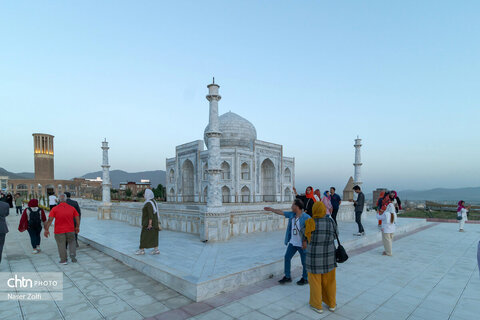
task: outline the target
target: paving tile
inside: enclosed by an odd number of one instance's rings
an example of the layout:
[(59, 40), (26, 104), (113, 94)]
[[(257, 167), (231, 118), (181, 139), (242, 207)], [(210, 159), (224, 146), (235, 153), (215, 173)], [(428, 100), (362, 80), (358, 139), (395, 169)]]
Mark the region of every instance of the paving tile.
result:
[[(234, 319), (234, 318), (218, 310), (212, 310), (207, 312), (196, 316), (194, 319), (199, 320), (229, 320)], [(253, 319), (255, 318), (250, 318)]]
[(273, 319), (263, 314), (256, 311), (252, 311), (238, 318), (238, 319), (243, 320), (253, 320), (251, 319), (260, 320), (269, 320)]
[(133, 310), (124, 312), (111, 316), (109, 316), (105, 317), (109, 320), (140, 320), (144, 319), (144, 316), (140, 315), (137, 311)]
[(183, 296), (179, 295), (178, 295), (174, 297), (166, 300), (163, 300), (162, 303), (169, 308), (172, 309), (180, 308), (187, 305), (191, 303), (191, 300)]
[(182, 307), (182, 310), (186, 311), (189, 314), (193, 316), (206, 312), (212, 309), (213, 308), (209, 305), (205, 303), (201, 302), (196, 302), (198, 303), (194, 303), (188, 304)]
[(278, 319), (284, 316), (290, 312), (290, 310), (281, 306), (282, 305), (274, 304), (269, 304), (265, 306), (258, 309), (256, 310), (274, 319)]
[(244, 304), (237, 302), (233, 302), (219, 308), (218, 310), (222, 311), (222, 312), (231, 316), (234, 318), (238, 318), (244, 315), (249, 312), (254, 311), (249, 307), (244, 305)]

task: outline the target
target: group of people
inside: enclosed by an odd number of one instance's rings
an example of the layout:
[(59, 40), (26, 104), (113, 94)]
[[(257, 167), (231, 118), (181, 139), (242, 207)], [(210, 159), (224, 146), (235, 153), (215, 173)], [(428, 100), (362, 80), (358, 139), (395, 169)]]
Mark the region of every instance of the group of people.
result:
[(9, 206), (9, 208), (13, 208), (15, 204), (16, 212), (17, 216), (18, 215), (22, 213), (23, 203), (24, 199), (21, 195), (20, 193), (15, 194), (13, 197), (11, 193), (5, 193), (1, 192), (0, 195), (0, 201), (2, 202), (6, 202)]
[[(291, 207), (291, 211), (286, 212), (265, 206), (264, 210), (286, 217), (288, 221), (284, 243), (287, 247), (284, 258), (284, 266), (285, 276), (279, 280), (280, 285), (292, 282), (291, 273), (291, 260), (298, 251), (303, 267), (301, 280), (297, 281), (297, 285), (310, 284), (310, 306), (315, 312), (323, 313), (323, 303), (327, 304), (329, 311), (334, 312), (336, 308), (336, 278), (335, 271), (337, 266), (335, 241), (338, 237), (338, 228), (336, 217), (342, 200), (335, 192), (335, 187), (331, 188), (321, 196), (320, 191), (308, 186), (304, 194), (299, 195), (294, 187), (293, 191), (296, 197)], [(384, 250), (383, 255), (392, 256), (392, 244), (397, 212), (401, 205), (396, 193), (392, 192), (382, 196), (381, 206), (377, 213), (377, 218), (382, 228)], [(353, 190), (357, 195), (354, 205), (355, 219), (359, 231), (353, 235), (360, 236), (366, 235), (361, 220), (365, 204), (365, 197), (360, 186), (356, 185)]]
[[(68, 249), (71, 262), (77, 262), (76, 255), (76, 249), (78, 245), (77, 235), (79, 231), (81, 210), (77, 202), (71, 198), (71, 194), (67, 192), (58, 197), (55, 205), (51, 208), (48, 217), (48, 221), (44, 210), (39, 205), (38, 199), (33, 199), (29, 200), (27, 208), (21, 213), (18, 229), (21, 232), (27, 231), (29, 235), (31, 244), (33, 249), (32, 253), (37, 254), (41, 251), (40, 247), (41, 239), (41, 231), (44, 230), (44, 235), (47, 239), (50, 234), (49, 229), (54, 220), (54, 237), (56, 241), (60, 259), (59, 263), (64, 265), (68, 264), (67, 253)], [(9, 203), (4, 201), (0, 201), (0, 261), (1, 263), (2, 253), (6, 235), (9, 231), (5, 218), (9, 215), (9, 211), (11, 207)], [(17, 207), (17, 216), (18, 214), (18, 205)]]
[(288, 221), (284, 242), (287, 247), (284, 259), (284, 267), (285, 275), (278, 283), (283, 284), (292, 282), (291, 271), (291, 261), (295, 254), (299, 253), (303, 267), (301, 280), (297, 281), (297, 285), (310, 285), (310, 307), (318, 313), (323, 313), (322, 303), (326, 304), (332, 313), (336, 308), (336, 279), (335, 272), (337, 265), (335, 253), (336, 248), (334, 242), (337, 237), (338, 231), (336, 218), (341, 202), (340, 196), (335, 193), (335, 188), (331, 187), (329, 191), (325, 191), (322, 195), (319, 189), (314, 190), (310, 185), (306, 190), (305, 194), (299, 195), (294, 187), (293, 191), (296, 197), (291, 207), (291, 211), (284, 211), (265, 206), (264, 210), (286, 217)]

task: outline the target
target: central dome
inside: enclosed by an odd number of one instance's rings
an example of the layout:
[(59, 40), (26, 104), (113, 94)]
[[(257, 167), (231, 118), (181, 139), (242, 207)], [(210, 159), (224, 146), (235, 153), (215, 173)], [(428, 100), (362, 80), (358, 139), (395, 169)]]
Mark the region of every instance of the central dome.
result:
[[(235, 113), (231, 112), (227, 112), (219, 117), (219, 128), (222, 135), (220, 139), (220, 147), (239, 147), (253, 149), (253, 142), (257, 139), (257, 135), (256, 130), (252, 123)], [(209, 126), (206, 126), (204, 133), (204, 140), (208, 148), (207, 138), (205, 133), (209, 131)]]

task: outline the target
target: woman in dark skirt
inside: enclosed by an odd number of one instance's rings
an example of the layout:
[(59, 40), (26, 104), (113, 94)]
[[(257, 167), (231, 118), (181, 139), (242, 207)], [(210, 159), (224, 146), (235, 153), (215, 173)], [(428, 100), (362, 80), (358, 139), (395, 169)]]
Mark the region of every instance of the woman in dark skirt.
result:
[(154, 195), (151, 189), (146, 189), (144, 195), (145, 201), (144, 206), (142, 210), (142, 228), (140, 238), (140, 243), (139, 250), (135, 251), (137, 255), (141, 255), (145, 254), (145, 249), (153, 248), (152, 255), (160, 254), (160, 251), (158, 249), (158, 234), (159, 230), (158, 217), (157, 213), (158, 211), (157, 205), (154, 199)]

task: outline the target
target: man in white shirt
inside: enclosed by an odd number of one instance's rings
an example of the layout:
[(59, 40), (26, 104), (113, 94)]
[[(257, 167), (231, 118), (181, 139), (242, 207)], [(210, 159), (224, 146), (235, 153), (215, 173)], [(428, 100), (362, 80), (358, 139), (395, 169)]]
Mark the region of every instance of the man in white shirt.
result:
[(49, 200), (49, 205), (51, 211), (58, 203), (58, 200), (56, 196), (54, 195), (56, 194), (50, 194), (48, 198)]
[(300, 255), (303, 268), (302, 278), (296, 283), (299, 285), (304, 285), (308, 283), (308, 276), (305, 263), (306, 257), (305, 248), (302, 247), (302, 239), (306, 221), (311, 217), (308, 214), (304, 212), (304, 203), (299, 199), (295, 199), (295, 200), (291, 207), (292, 211), (290, 212), (285, 212), (269, 207), (265, 207), (264, 210), (272, 212), (279, 215), (284, 216), (289, 219), (289, 221), (284, 242), (287, 247), (284, 264), (285, 275), (279, 282), (281, 285), (292, 281), (291, 278), (291, 260), (298, 250)]

